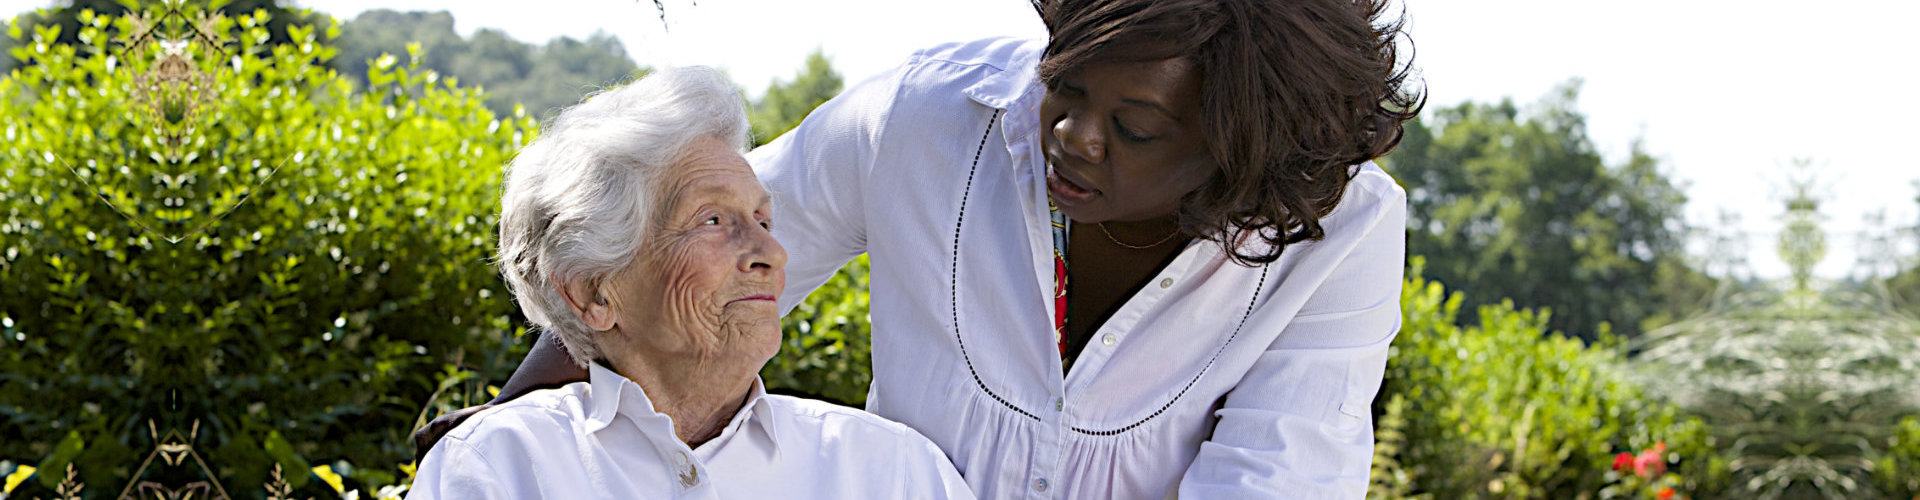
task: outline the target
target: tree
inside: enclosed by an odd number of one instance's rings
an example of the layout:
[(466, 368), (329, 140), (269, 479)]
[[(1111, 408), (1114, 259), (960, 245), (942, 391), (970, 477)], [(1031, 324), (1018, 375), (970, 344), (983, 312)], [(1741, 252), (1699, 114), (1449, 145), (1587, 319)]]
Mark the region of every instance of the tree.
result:
[(1920, 377), (1920, 319), (1892, 304), (1870, 281), (1821, 279), (1812, 270), (1827, 256), (1827, 241), (1810, 161), (1797, 163), (1776, 248), (1792, 270), (1789, 278), (1749, 284), (1718, 294), (1706, 312), (1646, 333), (1634, 342), (1636, 372), (1663, 397), (1712, 425), (1707, 431), (1721, 443), (1716, 452), (1728, 466), (1731, 481), (1713, 496), (1728, 498), (1913, 498), (1920, 488), (1917, 447), (1900, 445), (1920, 411), (1920, 397), (1913, 390)]
[(822, 51), (818, 48), (807, 57), (804, 70), (799, 72), (791, 82), (776, 81), (770, 85), (760, 101), (753, 106), (750, 116), (756, 146), (769, 142), (794, 127), (814, 109), (843, 90), (843, 79), (832, 67)]
[(16, 64), (16, 59), (11, 53), (11, 49), (16, 43), (13, 36), (0, 36), (0, 75), (7, 75)]
[[(516, 99), (536, 118), (544, 118), (564, 107), (579, 103), (584, 96), (605, 87), (621, 83), (643, 72), (631, 59), (617, 38), (602, 32), (596, 32), (583, 41), (559, 36), (533, 51), (531, 68), (519, 81), (502, 87), (501, 97)], [(451, 68), (452, 71), (465, 71), (467, 68)], [(484, 86), (487, 82), (476, 82)]]
[(384, 53), (404, 53), (410, 44), (417, 44), (423, 56), (420, 66), (460, 80), (461, 85), (483, 89), (487, 94), (486, 105), (497, 114), (508, 114), (519, 104), (537, 119), (559, 108), (578, 103), (587, 93), (624, 81), (642, 72), (616, 37), (598, 31), (582, 41), (567, 37), (556, 38), (543, 45), (533, 45), (512, 39), (500, 30), (478, 29), (471, 39), (461, 37), (454, 31), (454, 19), (449, 12), (400, 12), (384, 9), (367, 10), (341, 26), (340, 55), (334, 61), (335, 67), (353, 79), (365, 81), (367, 62)]
[[(1896, 305), (1912, 311), (1920, 311), (1920, 253), (1914, 255), (1896, 256), (1894, 261), (1905, 269), (1887, 280), (1887, 287)], [(1915, 247), (1916, 252), (1920, 252), (1920, 216), (1916, 218), (1914, 225), (1900, 230), (1904, 238)], [(1920, 181), (1915, 181), (1915, 188), (1920, 190)], [(1920, 196), (1914, 200), (1920, 205)]]
[(1687, 265), (1683, 255), (1686, 228), (1681, 219), (1685, 195), (1660, 172), (1659, 163), (1635, 144), (1625, 164), (1605, 166), (1586, 133), (1584, 116), (1575, 110), (1579, 81), (1560, 86), (1525, 114), (1509, 100), (1496, 104), (1464, 103), (1408, 124), (1402, 145), (1383, 163), (1409, 191), (1408, 252), (1427, 257), (1427, 273), (1433, 279), (1465, 293), (1475, 305), (1496, 303), (1507, 296), (1523, 307), (1550, 309), (1552, 328), (1591, 340), (1609, 328), (1631, 334), (1653, 324), (1667, 322), (1704, 303), (1711, 281)]

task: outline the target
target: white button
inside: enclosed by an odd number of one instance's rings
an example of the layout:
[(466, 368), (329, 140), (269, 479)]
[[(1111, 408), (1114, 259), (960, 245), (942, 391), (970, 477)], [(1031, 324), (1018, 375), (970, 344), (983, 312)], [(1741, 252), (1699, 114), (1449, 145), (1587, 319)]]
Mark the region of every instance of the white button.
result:
[(1173, 278), (1166, 278), (1160, 281), (1160, 287), (1164, 289), (1172, 286), (1173, 282)]
[(1055, 405), (1057, 411), (1063, 411), (1064, 402), (1063, 404), (1063, 398), (1056, 398)]
[(1048, 487), (1047, 481), (1043, 478), (1036, 480), (1034, 484), (1034, 489), (1039, 492), (1043, 492), (1047, 491)]
[(1102, 340), (1103, 344), (1110, 346), (1114, 345), (1117, 341), (1117, 337), (1110, 333), (1103, 335)]

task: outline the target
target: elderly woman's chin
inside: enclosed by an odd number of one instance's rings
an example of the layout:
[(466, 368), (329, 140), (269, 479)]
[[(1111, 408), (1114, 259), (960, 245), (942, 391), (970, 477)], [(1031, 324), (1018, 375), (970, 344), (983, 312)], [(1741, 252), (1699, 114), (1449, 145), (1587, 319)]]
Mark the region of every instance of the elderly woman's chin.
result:
[(732, 349), (754, 363), (755, 370), (776, 354), (781, 344), (782, 334), (778, 308), (772, 301), (761, 303), (746, 303), (744, 301), (731, 304), (723, 311), (722, 331), (727, 333), (722, 336), (737, 345)]

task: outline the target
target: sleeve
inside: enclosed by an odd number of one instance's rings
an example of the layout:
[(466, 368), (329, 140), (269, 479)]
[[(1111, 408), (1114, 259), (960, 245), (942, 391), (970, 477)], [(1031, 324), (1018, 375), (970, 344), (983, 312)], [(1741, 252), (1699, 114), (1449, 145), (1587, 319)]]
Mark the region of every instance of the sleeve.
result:
[(1372, 210), (1355, 210), (1339, 230), (1361, 236), (1341, 242), (1325, 241), (1290, 273), (1295, 276), (1311, 266), (1331, 266), (1331, 270), (1310, 293), (1296, 313), (1268, 310), (1263, 327), (1282, 329), (1216, 411), (1218, 420), (1212, 438), (1204, 443), (1176, 490), (1179, 498), (1272, 498), (1359, 499), (1366, 495), (1373, 451), (1371, 403), (1382, 382), (1389, 345), (1402, 325), (1399, 307), (1405, 255), (1405, 193), (1396, 187), (1375, 190), (1376, 196), (1349, 197), (1349, 201), (1369, 203)]
[(820, 105), (792, 130), (747, 154), (747, 159), (773, 197), (774, 235), (788, 253), (786, 287), (779, 301), (783, 316), (850, 260), (866, 251), (866, 222), (867, 180), (878, 155), (884, 129), (899, 90), (901, 70), (868, 79)]
[(976, 497), (945, 453), (931, 441), (918, 433), (909, 429), (908, 434), (917, 443), (903, 448), (909, 457), (901, 462), (904, 466), (902, 473), (906, 476), (902, 483), (910, 490), (899, 498), (922, 498), (932, 500), (974, 500)]
[(516, 497), (509, 494), (507, 486), (501, 482), (503, 475), (497, 473), (481, 454), (465, 441), (449, 438), (439, 442), (419, 464), (415, 478), (406, 495), (406, 500), (463, 499), (511, 499)]

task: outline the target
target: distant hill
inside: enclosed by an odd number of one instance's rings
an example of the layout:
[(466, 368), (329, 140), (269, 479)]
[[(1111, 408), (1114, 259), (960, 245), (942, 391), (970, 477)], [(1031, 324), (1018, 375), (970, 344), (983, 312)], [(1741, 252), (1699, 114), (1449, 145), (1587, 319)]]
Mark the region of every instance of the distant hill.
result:
[(422, 66), (459, 79), (460, 86), (479, 86), (487, 92), (486, 105), (497, 114), (511, 113), (515, 103), (523, 104), (530, 115), (541, 119), (558, 108), (577, 103), (586, 93), (629, 78), (639, 69), (616, 37), (598, 32), (582, 40), (561, 36), (538, 46), (513, 39), (498, 29), (479, 29), (470, 39), (456, 34), (453, 16), (447, 12), (402, 12), (380, 9), (363, 12), (341, 24), (340, 36), (332, 41), (339, 51), (332, 64), (342, 73), (364, 83), (368, 62), (385, 52), (404, 58), (408, 42), (420, 43)]

